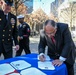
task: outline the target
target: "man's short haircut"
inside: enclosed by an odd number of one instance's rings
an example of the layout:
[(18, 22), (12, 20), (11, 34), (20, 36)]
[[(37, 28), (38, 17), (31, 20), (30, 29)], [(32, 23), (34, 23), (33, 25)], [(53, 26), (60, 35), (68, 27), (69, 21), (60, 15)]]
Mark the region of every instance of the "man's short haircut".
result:
[(56, 28), (57, 28), (57, 25), (55, 21), (53, 20), (46, 20), (44, 24), (45, 27), (49, 22), (50, 24), (50, 25)]

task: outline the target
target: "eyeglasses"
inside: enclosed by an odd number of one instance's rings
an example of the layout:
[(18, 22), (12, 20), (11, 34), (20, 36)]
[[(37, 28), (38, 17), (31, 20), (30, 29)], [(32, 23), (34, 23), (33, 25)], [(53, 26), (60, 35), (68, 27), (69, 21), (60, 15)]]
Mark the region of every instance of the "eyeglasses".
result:
[(56, 29), (52, 32), (47, 33), (49, 32), (45, 32), (46, 35), (54, 35), (56, 33)]

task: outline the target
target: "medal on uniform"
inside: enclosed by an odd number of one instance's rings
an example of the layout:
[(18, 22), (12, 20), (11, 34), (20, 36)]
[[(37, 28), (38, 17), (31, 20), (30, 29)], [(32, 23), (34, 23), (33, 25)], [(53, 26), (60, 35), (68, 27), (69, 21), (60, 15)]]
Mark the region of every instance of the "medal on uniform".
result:
[(12, 29), (13, 28), (14, 28), (15, 23), (15, 19), (13, 18), (11, 18)]

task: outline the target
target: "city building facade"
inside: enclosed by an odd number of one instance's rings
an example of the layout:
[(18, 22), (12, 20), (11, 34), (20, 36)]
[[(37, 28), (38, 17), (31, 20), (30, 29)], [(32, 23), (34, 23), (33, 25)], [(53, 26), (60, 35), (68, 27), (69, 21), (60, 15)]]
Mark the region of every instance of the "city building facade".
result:
[(32, 13), (33, 9), (33, 0), (26, 0), (25, 3), (24, 3), (27, 8), (27, 14), (28, 14)]

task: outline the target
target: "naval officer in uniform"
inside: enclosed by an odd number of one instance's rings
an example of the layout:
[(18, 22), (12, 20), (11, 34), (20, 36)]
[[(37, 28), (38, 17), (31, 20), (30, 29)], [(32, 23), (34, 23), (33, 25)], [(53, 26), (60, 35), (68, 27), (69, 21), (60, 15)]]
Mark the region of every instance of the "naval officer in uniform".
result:
[(12, 51), (12, 47), (13, 43), (12, 38), (13, 38), (16, 46), (16, 50), (19, 50), (19, 47), (17, 38), (18, 34), (17, 28), (16, 24), (17, 26), (16, 22), (17, 24), (16, 16), (10, 13), (11, 9), (11, 7), (13, 4), (13, 0), (2, 0), (2, 10), (0, 10), (0, 55), (3, 54), (4, 55), (4, 59), (11, 58), (12, 58), (13, 52)]
[(18, 36), (20, 49), (16, 52), (16, 56), (20, 56), (24, 48), (25, 53), (27, 54), (31, 53), (30, 50), (29, 46), (29, 42), (30, 30), (30, 26), (25, 22), (24, 21), (24, 15), (20, 15), (16, 18), (18, 18), (20, 25), (19, 23), (18, 30)]

